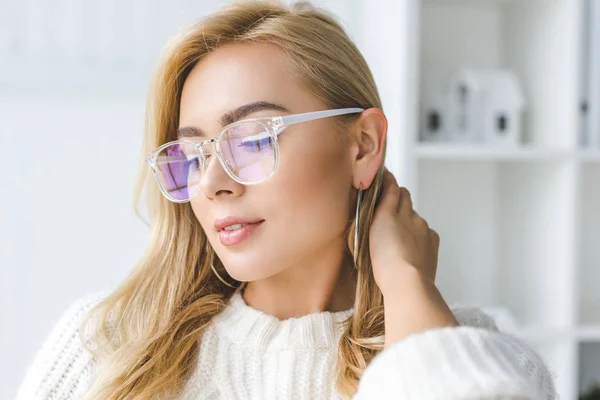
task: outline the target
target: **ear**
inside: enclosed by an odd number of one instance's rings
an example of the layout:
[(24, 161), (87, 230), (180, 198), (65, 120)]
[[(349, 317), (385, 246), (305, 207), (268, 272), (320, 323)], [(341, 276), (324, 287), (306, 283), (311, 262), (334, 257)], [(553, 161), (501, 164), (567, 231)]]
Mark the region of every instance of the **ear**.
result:
[(353, 137), (350, 154), (352, 155), (353, 175), (353, 186), (358, 189), (362, 183), (362, 189), (366, 189), (370, 187), (383, 160), (388, 125), (387, 119), (381, 109), (371, 108), (362, 112), (360, 117), (355, 123), (352, 133)]

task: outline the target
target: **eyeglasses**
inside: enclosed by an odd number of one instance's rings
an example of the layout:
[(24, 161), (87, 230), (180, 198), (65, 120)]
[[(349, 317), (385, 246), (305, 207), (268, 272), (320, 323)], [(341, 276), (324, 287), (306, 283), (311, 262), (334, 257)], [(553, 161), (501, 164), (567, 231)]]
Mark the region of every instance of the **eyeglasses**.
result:
[(222, 167), (233, 180), (241, 184), (250, 185), (265, 182), (273, 176), (279, 164), (278, 136), (287, 127), (291, 125), (323, 118), (362, 112), (363, 108), (344, 108), (265, 118), (259, 118), (237, 121), (222, 128), (213, 139), (201, 141), (185, 140), (172, 141), (161, 146), (147, 156), (147, 161), (156, 178), (159, 187), (163, 195), (169, 200), (176, 203), (185, 203), (197, 196), (200, 191), (200, 183), (212, 154), (210, 147), (214, 147), (214, 152)]

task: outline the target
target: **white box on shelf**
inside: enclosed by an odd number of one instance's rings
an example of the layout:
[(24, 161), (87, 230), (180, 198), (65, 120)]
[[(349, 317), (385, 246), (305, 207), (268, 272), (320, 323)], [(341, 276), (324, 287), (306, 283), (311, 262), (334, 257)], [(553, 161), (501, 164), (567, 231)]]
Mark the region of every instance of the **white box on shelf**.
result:
[(516, 76), (508, 71), (497, 71), (488, 75), (487, 80), (484, 103), (484, 113), (483, 117), (484, 125), (484, 138), (487, 143), (500, 144), (515, 146), (519, 146), (521, 135), (521, 117), (525, 104), (523, 93)]
[(453, 78), (448, 88), (450, 131), (453, 140), (475, 142), (482, 142), (495, 145), (506, 145), (516, 147), (520, 144), (521, 130), (521, 117), (525, 104), (523, 92), (516, 76), (508, 70), (490, 70), (460, 69)]

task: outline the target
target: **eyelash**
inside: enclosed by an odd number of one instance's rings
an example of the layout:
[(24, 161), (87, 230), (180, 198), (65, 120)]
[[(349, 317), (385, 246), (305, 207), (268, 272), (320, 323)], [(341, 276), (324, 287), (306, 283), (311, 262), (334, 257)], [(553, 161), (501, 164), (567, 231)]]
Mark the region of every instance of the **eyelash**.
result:
[(237, 147), (244, 147), (252, 151), (258, 144), (258, 151), (262, 150), (263, 148), (268, 147), (270, 146), (272, 142), (272, 138), (269, 136), (257, 140), (253, 140), (245, 142), (240, 143)]

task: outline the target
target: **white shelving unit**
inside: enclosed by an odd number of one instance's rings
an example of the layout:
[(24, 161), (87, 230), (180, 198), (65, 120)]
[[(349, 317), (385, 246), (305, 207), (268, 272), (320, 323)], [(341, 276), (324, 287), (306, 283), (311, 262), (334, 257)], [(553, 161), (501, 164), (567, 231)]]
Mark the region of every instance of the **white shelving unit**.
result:
[(439, 233), (442, 238), (437, 283), (448, 303), (471, 303), (484, 307), (503, 307), (513, 313), (520, 327), (516, 332), (537, 348), (553, 370), (561, 399), (575, 399), (595, 379), (600, 382), (600, 165), (600, 149), (580, 149), (580, 88), (582, 77), (582, 23), (585, 0), (419, 0), (416, 34), (418, 38), (418, 88), (415, 101), (417, 105), (428, 83), (446, 80), (455, 69), (465, 66), (480, 68), (507, 68), (516, 73), (524, 89), (527, 101), (522, 130), (522, 146), (516, 149), (463, 144), (419, 142), (418, 128), (411, 135), (407, 148), (407, 180), (419, 211)]

